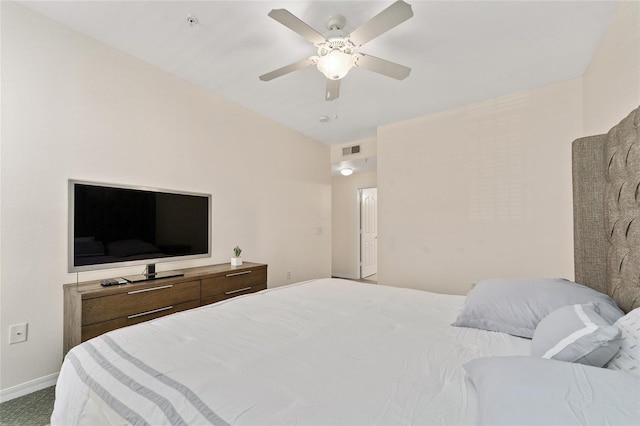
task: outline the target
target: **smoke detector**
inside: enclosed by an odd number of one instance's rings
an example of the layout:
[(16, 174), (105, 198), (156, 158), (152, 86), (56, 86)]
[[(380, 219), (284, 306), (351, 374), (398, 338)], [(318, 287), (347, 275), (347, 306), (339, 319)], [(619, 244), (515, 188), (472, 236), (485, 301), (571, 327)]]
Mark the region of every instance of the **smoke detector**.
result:
[(198, 24), (198, 18), (192, 15), (188, 15), (186, 18), (187, 23), (192, 27), (197, 26)]

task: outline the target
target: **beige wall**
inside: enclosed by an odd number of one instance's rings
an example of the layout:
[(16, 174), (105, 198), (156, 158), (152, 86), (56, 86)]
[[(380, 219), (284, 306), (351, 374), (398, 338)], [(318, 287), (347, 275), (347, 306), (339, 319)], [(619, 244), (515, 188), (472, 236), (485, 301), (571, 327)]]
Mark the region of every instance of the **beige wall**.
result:
[(621, 1), (618, 10), (582, 78), (531, 90), (379, 128), (378, 135), (379, 249), (379, 283), (450, 293), (466, 293), (473, 282), (490, 277), (562, 276), (573, 278), (570, 144), (576, 137), (605, 133), (640, 104), (640, 3), (636, 1)]
[(357, 173), (350, 176), (333, 176), (332, 181), (332, 275), (337, 277), (354, 279), (359, 278), (358, 262), (359, 256), (358, 225), (358, 209), (357, 193), (358, 189), (377, 187), (377, 171), (362, 173)]
[(583, 83), (584, 103), (584, 129), (585, 135), (593, 135), (605, 133), (616, 124), (632, 110), (640, 105), (640, 1), (620, 1), (617, 11), (605, 35), (591, 61), (584, 75)]
[(472, 282), (494, 277), (572, 277), (572, 220), (570, 154), (571, 141), (582, 135), (581, 79), (576, 79), (381, 127), (378, 132), (379, 253), (378, 283), (461, 295), (468, 291)]
[[(2, 48), (1, 243), (0, 389), (6, 394), (17, 386), (54, 378), (62, 359), (62, 284), (76, 281), (76, 275), (67, 273), (67, 180), (71, 178), (209, 193), (213, 194), (213, 258), (157, 265), (159, 270), (228, 262), (236, 243), (242, 247), (245, 260), (269, 263), (269, 283), (272, 287), (296, 281), (331, 275), (331, 184), (329, 148), (162, 71), (61, 26), (12, 3), (2, 2)], [(7, 346), (9, 324), (29, 322), (28, 342)], [(78, 274), (80, 281), (139, 273), (140, 267)], [(292, 271), (291, 281), (286, 279), (286, 271)]]

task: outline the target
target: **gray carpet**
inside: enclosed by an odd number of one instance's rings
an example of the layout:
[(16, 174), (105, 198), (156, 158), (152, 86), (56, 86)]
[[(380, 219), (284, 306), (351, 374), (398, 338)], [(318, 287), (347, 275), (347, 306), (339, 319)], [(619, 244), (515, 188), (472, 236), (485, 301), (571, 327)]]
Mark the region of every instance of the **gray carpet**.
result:
[(55, 385), (32, 393), (0, 404), (0, 425), (5, 426), (13, 425), (28, 426), (41, 426), (49, 424), (53, 408), (55, 396)]

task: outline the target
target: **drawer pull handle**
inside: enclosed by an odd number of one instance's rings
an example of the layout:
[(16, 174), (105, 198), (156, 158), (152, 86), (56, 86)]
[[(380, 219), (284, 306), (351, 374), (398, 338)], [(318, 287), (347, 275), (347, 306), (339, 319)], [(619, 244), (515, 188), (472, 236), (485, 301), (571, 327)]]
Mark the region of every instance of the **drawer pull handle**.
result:
[(251, 286), (240, 289), (226, 292), (225, 291), (225, 295), (229, 295), (245, 291), (250, 290), (252, 288)]
[(167, 307), (161, 308), (136, 314), (130, 315), (129, 314), (128, 319), (131, 319), (156, 313), (172, 309), (173, 307), (174, 306), (169, 306)]
[(165, 285), (163, 286), (155, 287), (138, 290), (130, 291), (127, 293), (130, 295), (135, 294), (152, 291), (170, 288), (174, 286), (172, 285)]
[(252, 272), (251, 270), (247, 271), (239, 272), (237, 273), (227, 274), (226, 277), (230, 277), (242, 275), (248, 274)]

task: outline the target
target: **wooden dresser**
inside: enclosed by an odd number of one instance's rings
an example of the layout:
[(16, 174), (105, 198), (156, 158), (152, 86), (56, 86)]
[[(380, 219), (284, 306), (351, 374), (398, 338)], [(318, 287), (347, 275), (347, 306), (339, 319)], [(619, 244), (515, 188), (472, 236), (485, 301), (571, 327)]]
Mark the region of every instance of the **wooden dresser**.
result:
[(145, 321), (176, 312), (212, 303), (240, 295), (267, 289), (267, 264), (262, 264), (245, 262), (240, 267), (223, 264), (179, 270), (184, 276), (104, 287), (97, 281), (69, 284), (64, 285), (64, 338), (63, 349), (65, 354), (74, 346), (108, 331)]

